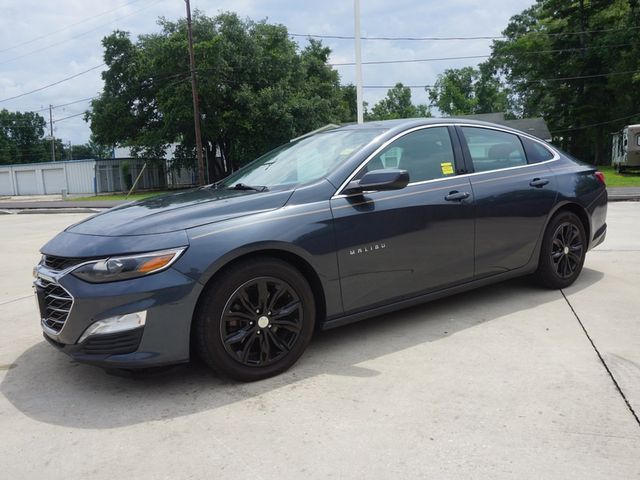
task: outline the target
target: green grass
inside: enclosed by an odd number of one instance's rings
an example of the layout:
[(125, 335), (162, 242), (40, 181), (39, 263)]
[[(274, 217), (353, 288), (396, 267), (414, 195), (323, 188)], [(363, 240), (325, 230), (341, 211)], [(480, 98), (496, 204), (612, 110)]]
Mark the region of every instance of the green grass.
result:
[(616, 172), (614, 167), (610, 166), (597, 166), (598, 170), (602, 171), (605, 175), (607, 187), (640, 187), (640, 170), (637, 170), (629, 172), (625, 171), (624, 173), (620, 174)]
[(151, 192), (133, 193), (127, 198), (126, 194), (118, 194), (102, 195), (90, 196), (73, 198), (69, 198), (66, 200), (70, 202), (79, 201), (116, 201), (125, 200), (130, 201), (139, 200), (156, 196), (161, 194), (170, 193), (167, 191), (155, 191)]

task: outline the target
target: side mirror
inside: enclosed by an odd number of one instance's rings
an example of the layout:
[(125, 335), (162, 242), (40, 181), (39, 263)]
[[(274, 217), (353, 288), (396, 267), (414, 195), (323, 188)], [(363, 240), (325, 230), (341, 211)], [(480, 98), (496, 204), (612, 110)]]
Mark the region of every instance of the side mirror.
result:
[(381, 169), (366, 173), (361, 179), (350, 182), (343, 191), (344, 194), (348, 194), (361, 193), (365, 191), (381, 191), (398, 190), (406, 187), (410, 180), (409, 174), (406, 170), (394, 169)]

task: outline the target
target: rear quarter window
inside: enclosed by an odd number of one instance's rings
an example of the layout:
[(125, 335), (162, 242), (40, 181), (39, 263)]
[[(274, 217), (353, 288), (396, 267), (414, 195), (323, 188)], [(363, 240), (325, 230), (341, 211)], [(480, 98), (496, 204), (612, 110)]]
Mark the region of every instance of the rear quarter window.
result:
[(550, 160), (554, 158), (554, 154), (547, 148), (539, 143), (526, 137), (521, 137), (522, 142), (524, 146), (527, 158), (528, 164), (539, 163), (545, 161)]

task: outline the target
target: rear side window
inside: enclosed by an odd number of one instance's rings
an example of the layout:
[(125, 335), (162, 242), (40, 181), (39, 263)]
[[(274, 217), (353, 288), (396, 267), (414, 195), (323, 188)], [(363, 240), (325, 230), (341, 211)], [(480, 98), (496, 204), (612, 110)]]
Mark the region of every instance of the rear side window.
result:
[(528, 161), (529, 164), (536, 163), (551, 160), (554, 156), (552, 152), (539, 143), (528, 138), (522, 136), (522, 141), (524, 145)]
[(500, 131), (476, 127), (461, 127), (462, 131), (467, 143), (475, 171), (480, 172), (503, 169), (527, 164), (526, 156), (522, 143), (517, 135), (512, 134)]

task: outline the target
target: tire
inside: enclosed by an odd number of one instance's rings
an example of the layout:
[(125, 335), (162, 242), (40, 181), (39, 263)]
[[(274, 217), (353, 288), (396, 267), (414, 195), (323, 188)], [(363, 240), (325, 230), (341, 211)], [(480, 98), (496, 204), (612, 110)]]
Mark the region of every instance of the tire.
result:
[(304, 352), (313, 334), (315, 321), (315, 304), (312, 290), (303, 275), (288, 263), (271, 257), (263, 256), (241, 261), (223, 273), (206, 287), (199, 302), (194, 321), (194, 343), (197, 353), (207, 365), (223, 376), (242, 381), (255, 381), (280, 374), (292, 366)]
[(584, 227), (578, 216), (565, 210), (555, 215), (547, 226), (542, 242), (538, 267), (534, 277), (540, 285), (552, 289), (560, 289), (568, 287), (575, 282), (582, 270), (588, 246)]

